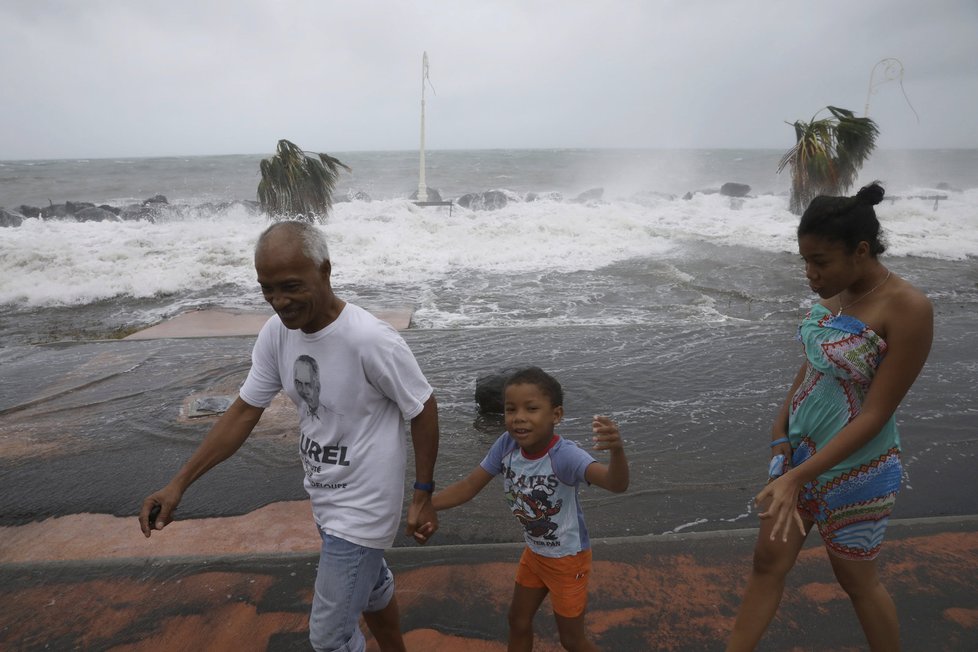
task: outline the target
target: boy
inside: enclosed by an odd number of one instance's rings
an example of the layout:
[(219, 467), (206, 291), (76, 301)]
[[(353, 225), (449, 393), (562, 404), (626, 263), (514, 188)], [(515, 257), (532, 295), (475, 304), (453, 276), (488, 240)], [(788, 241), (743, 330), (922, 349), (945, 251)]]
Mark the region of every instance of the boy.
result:
[(562, 646), (568, 650), (598, 650), (587, 638), (584, 619), (591, 562), (590, 544), (578, 496), (578, 487), (582, 480), (617, 493), (626, 491), (629, 481), (629, 469), (618, 427), (609, 418), (596, 416), (592, 424), (594, 449), (611, 451), (608, 465), (597, 462), (589, 453), (555, 434), (554, 429), (563, 417), (563, 397), (560, 383), (539, 368), (531, 367), (516, 372), (504, 385), (504, 409), (507, 432), (503, 433), (480, 464), (464, 479), (435, 494), (431, 500), (435, 510), (449, 509), (473, 499), (498, 473), (503, 475), (505, 496), (514, 514), (524, 527), (524, 537), (527, 544), (520, 561), (509, 615), (509, 651), (531, 651), (533, 643), (532, 621), (543, 600), (549, 592)]

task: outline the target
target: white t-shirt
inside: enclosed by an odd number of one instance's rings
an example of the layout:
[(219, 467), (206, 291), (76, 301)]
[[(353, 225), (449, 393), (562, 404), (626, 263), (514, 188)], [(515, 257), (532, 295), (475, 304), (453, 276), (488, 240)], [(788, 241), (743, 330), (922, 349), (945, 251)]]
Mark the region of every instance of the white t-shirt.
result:
[(596, 461), (593, 457), (574, 443), (555, 435), (545, 450), (534, 456), (528, 456), (508, 433), (504, 431), (479, 465), (491, 475), (501, 474), (504, 482), (504, 495), (513, 513), (524, 527), (524, 539), (530, 549), (541, 556), (554, 558), (573, 555), (591, 547), (578, 494), (580, 482), (586, 482), (585, 473), (588, 466)]
[(370, 548), (389, 548), (397, 532), (403, 500), (407, 441), (402, 421), (418, 415), (433, 392), (406, 343), (394, 328), (357, 306), (347, 303), (336, 320), (313, 335), (285, 328), (278, 316), (271, 317), (261, 330), (253, 350), (251, 370), (240, 391), (241, 400), (256, 407), (267, 407), (281, 389), (297, 406), (300, 417), (299, 453), (305, 472), (304, 484), (309, 493), (316, 522), (327, 533)]

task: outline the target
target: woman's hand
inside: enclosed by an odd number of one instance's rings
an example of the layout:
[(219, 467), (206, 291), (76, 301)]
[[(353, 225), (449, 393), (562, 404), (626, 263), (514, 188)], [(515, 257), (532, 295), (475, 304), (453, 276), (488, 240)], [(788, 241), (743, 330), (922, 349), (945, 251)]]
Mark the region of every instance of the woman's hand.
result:
[(787, 542), (789, 530), (793, 520), (803, 537), (805, 533), (805, 526), (797, 507), (801, 484), (795, 480), (795, 474), (789, 471), (768, 483), (755, 498), (755, 506), (759, 507), (766, 504), (766, 508), (758, 514), (761, 519), (774, 519), (770, 537), (773, 541), (780, 534), (782, 541)]

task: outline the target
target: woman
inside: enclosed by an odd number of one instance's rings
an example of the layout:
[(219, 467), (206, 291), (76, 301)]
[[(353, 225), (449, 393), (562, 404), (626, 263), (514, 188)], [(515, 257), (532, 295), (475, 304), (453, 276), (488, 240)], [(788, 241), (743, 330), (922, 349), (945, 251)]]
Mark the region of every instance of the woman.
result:
[(872, 650), (899, 650), (899, 628), (894, 603), (879, 580), (876, 560), (901, 478), (899, 437), (894, 420), (895, 410), (921, 371), (932, 344), (933, 306), (922, 292), (886, 268), (877, 258), (885, 250), (873, 206), (882, 201), (884, 190), (874, 182), (851, 197), (815, 197), (802, 217), (797, 232), (799, 249), (811, 289), (821, 297), (802, 321), (798, 331), (806, 356), (772, 427), (772, 479), (756, 498), (761, 524), (748, 585), (726, 650), (753, 650), (777, 611), (786, 578), (812, 526), (816, 524), (828, 551), (835, 576), (851, 600)]

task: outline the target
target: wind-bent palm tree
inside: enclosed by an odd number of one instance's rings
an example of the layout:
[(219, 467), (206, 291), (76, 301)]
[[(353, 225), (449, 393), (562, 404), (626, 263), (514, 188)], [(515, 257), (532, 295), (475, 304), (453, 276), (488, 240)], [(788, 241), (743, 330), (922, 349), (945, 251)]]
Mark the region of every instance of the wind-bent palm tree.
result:
[(813, 198), (819, 195), (842, 195), (851, 187), (861, 166), (874, 150), (879, 130), (874, 121), (867, 117), (857, 117), (849, 110), (828, 106), (831, 117), (816, 120), (817, 112), (810, 122), (797, 121), (793, 123), (797, 142), (781, 159), (778, 169), (778, 174), (788, 165), (791, 169), (792, 179), (790, 209), (794, 214), (801, 214)]
[(324, 222), (332, 205), (332, 193), (341, 167), (351, 172), (349, 167), (338, 160), (324, 153), (314, 153), (315, 157), (308, 154), (290, 141), (283, 139), (278, 141), (277, 152), (273, 157), (261, 160), (260, 169), (262, 178), (258, 187), (258, 198), (261, 209), (272, 217)]

